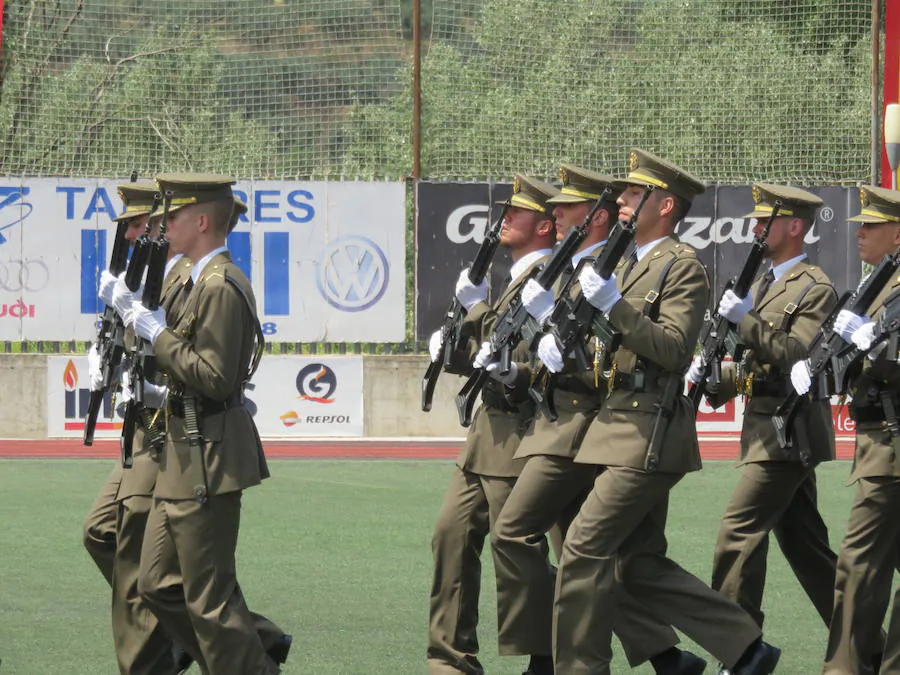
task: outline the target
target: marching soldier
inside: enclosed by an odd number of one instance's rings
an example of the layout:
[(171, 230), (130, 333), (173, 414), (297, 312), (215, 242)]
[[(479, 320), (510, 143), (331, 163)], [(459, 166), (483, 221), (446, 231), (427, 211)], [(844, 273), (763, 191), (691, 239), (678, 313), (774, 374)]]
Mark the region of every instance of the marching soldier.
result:
[[(167, 374), (169, 385), (166, 436), (144, 538), (138, 583), (139, 593), (166, 628), (199, 662), (206, 673), (278, 673), (276, 662), (266, 651), (236, 580), (235, 559), (242, 491), (269, 476), (258, 433), (243, 403), (243, 388), (258, 364), (263, 345), (253, 294), (247, 279), (231, 261), (225, 243), (234, 209), (231, 178), (202, 174), (171, 174), (157, 178), (160, 192), (172, 192), (167, 234), (172, 250), (195, 261), (183, 292), (186, 296), (178, 313), (168, 317), (161, 310), (151, 311), (136, 301), (132, 307), (135, 334), (152, 343), (157, 363)], [(172, 571), (180, 572), (182, 585), (170, 585)]]
[[(900, 522), (896, 517), (900, 503), (900, 434), (897, 415), (900, 396), (900, 368), (895, 361), (896, 354), (887, 354), (877, 347), (863, 361), (862, 369), (850, 385), (852, 418), (856, 421), (856, 449), (850, 484), (857, 483), (856, 494), (839, 554), (828, 642), (823, 672), (829, 675), (885, 673), (900, 672), (900, 613), (896, 597), (886, 642), (882, 642), (881, 626), (888, 606), (894, 571), (900, 561)], [(894, 254), (900, 246), (900, 192), (867, 185), (861, 189), (861, 214), (848, 220), (859, 223), (857, 241), (860, 259), (875, 266), (885, 254)], [(885, 301), (900, 288), (900, 277), (894, 276), (871, 304), (865, 317), (843, 309), (835, 319), (834, 330), (845, 341), (867, 351), (872, 346), (875, 324), (884, 310)], [(809, 370), (804, 360), (793, 367), (791, 378), (797, 392), (804, 395), (811, 387)]]
[[(756, 183), (751, 190), (756, 207), (744, 218), (757, 218), (756, 235), (763, 231), (773, 212), (776, 199), (783, 204), (770, 226), (765, 254), (771, 262), (770, 268), (754, 285), (748, 298), (739, 298), (731, 289), (724, 292), (717, 312), (736, 325), (740, 341), (748, 349), (741, 363), (724, 366), (721, 387), (708, 395), (716, 408), (740, 393), (747, 397), (741, 440), (741, 476), (725, 512), (717, 538), (711, 586), (739, 604), (762, 628), (764, 616), (761, 607), (765, 581), (769, 535), (772, 531), (796, 576), (827, 627), (831, 615), (836, 556), (829, 546), (827, 528), (817, 507), (816, 465), (834, 459), (834, 430), (827, 392), (821, 392), (814, 401), (804, 407), (794, 426), (796, 439), (791, 448), (781, 449), (771, 418), (790, 391), (790, 370), (796, 362), (803, 360), (816, 333), (836, 303), (836, 293), (824, 271), (808, 262), (803, 243), (823, 200), (798, 188)], [(696, 358), (688, 377), (693, 382), (702, 364)]]
[[(556, 524), (564, 535), (594, 481), (594, 467), (573, 462), (581, 441), (607, 395), (600, 352), (594, 341), (585, 345), (593, 361), (593, 371), (580, 371), (574, 357), (561, 355), (551, 335), (543, 337), (538, 346), (538, 355), (552, 373), (560, 372), (552, 395), (558, 418), (555, 422), (538, 413), (518, 448), (515, 458), (527, 461), (497, 520), (492, 536), (499, 588), (506, 597), (515, 597), (532, 609), (533, 616), (552, 616), (555, 572), (532, 554), (533, 541), (542, 539)], [(523, 301), (530, 314), (542, 324), (550, 317), (556, 297), (565, 292), (576, 298), (581, 286), (571, 275), (582, 260), (591, 261), (601, 253), (618, 213), (617, 199), (623, 188), (613, 178), (570, 165), (560, 167), (561, 193), (547, 201), (552, 204), (557, 224), (557, 239), (562, 240), (571, 229), (583, 223), (598, 199), (604, 198), (587, 227), (587, 236), (572, 258), (569, 273), (558, 281), (555, 289), (542, 289), (535, 280), (529, 280), (523, 291)], [(633, 668), (649, 659), (658, 673), (698, 675), (706, 665), (702, 658), (675, 648), (678, 638), (670, 627), (657, 623), (624, 593), (619, 600), (619, 610), (615, 628)], [(533, 620), (526, 642), (550, 661), (552, 632), (543, 624)]]
[[(477, 625), (481, 570), (480, 556), (484, 542), (514, 485), (521, 466), (512, 458), (534, 411), (527, 394), (527, 374), (516, 365), (530, 359), (524, 345), (517, 346), (509, 374), (501, 376), (497, 363), (486, 363), (486, 355), (479, 351), (474, 366), (485, 367), (492, 375), (482, 392), (482, 406), (477, 410), (453, 472), (433, 534), (432, 547), (435, 564), (430, 603), (429, 635), (427, 652), (428, 670), (432, 675), (470, 674), (479, 675), (485, 672), (478, 659)], [(552, 185), (517, 174), (499, 241), (511, 253), (511, 281), (493, 307), (486, 303), (486, 282), (477, 287), (469, 281), (466, 269), (460, 274), (455, 295), (467, 311), (462, 333), (470, 338), (465, 355), (455, 355), (454, 362), (464, 361), (468, 367), (477, 349), (492, 333), (494, 325), (534, 269), (547, 260), (556, 235), (547, 200), (558, 192)], [(501, 655), (532, 654), (529, 643), (521, 637), (526, 626), (537, 622), (549, 633), (550, 614), (539, 616), (518, 597), (507, 595), (498, 583), (498, 642)], [(535, 560), (549, 568), (548, 548), (544, 537), (531, 543), (528, 550)], [(439, 359), (440, 333), (431, 338), (431, 359)], [(532, 660), (527, 673), (537, 675), (544, 672)]]
[(628, 185), (619, 198), (620, 217), (629, 217), (647, 189), (653, 189), (636, 220), (635, 255), (622, 263), (607, 281), (587, 267), (579, 277), (585, 297), (621, 332), (621, 344), (614, 353), (609, 379), (609, 395), (581, 445), (576, 461), (601, 467), (592, 488), (566, 535), (558, 576), (554, 612), (554, 658), (556, 671), (568, 675), (609, 673), (618, 584), (658, 619), (680, 630), (717, 657), (736, 675), (766, 675), (773, 672), (780, 653), (761, 639), (761, 631), (747, 613), (667, 558), (665, 530), (669, 491), (687, 473), (701, 467), (692, 405), (683, 393), (683, 374), (690, 364), (709, 294), (708, 279), (693, 250), (677, 241), (673, 230), (689, 209), (692, 199), (704, 190), (703, 183), (678, 166), (638, 149), (629, 154)]

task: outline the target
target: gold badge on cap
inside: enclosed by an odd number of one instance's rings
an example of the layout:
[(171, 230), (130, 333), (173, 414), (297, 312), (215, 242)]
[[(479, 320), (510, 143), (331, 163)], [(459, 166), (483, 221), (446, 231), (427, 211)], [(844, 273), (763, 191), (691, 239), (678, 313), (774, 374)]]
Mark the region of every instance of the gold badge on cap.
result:
[(561, 167), (559, 169), (559, 174), (561, 182), (565, 185), (569, 184), (568, 174), (565, 168)]
[(636, 152), (630, 151), (628, 158), (628, 170), (633, 171), (637, 169), (639, 164), (639, 160)]
[(754, 185), (752, 188), (752, 197), (755, 204), (758, 204), (763, 201), (762, 192), (758, 186)]
[(869, 195), (864, 189), (860, 189), (860, 198), (861, 206), (864, 207), (868, 206), (869, 202)]
[(517, 194), (521, 192), (521, 187), (520, 180), (518, 176), (516, 176), (515, 178), (514, 176), (513, 187), (513, 194)]

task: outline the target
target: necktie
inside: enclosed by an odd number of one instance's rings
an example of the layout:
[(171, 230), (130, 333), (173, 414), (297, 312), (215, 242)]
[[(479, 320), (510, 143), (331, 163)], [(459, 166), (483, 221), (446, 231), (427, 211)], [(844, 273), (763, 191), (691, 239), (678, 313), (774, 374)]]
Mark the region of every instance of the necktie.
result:
[(625, 267), (623, 275), (623, 282), (627, 279), (634, 267), (638, 261), (636, 249), (633, 249), (628, 257), (628, 261)]
[(772, 268), (770, 268), (763, 277), (757, 295), (756, 301), (755, 303), (757, 307), (760, 305), (771, 285), (774, 281), (774, 273)]

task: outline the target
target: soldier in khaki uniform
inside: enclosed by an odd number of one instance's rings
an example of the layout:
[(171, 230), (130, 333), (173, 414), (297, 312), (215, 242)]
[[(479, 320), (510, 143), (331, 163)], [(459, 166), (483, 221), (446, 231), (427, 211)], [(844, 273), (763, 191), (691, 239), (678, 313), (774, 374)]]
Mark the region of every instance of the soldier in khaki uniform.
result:
[(701, 468), (692, 406), (683, 393), (683, 374), (689, 367), (709, 294), (707, 276), (694, 251), (674, 238), (675, 225), (686, 214), (693, 198), (704, 190), (703, 183), (678, 166), (638, 149), (629, 154), (628, 186), (619, 198), (620, 217), (628, 218), (648, 187), (654, 188), (636, 221), (635, 256), (621, 264), (608, 281), (587, 268), (579, 276), (585, 297), (621, 332), (621, 344), (615, 352), (609, 377), (609, 395), (581, 445), (576, 461), (601, 467), (591, 491), (567, 533), (558, 575), (554, 611), (554, 657), (556, 672), (568, 675), (605, 675), (610, 673), (611, 646), (618, 588), (623, 588), (657, 619), (682, 631), (718, 658), (736, 675), (771, 674), (777, 662), (778, 651), (760, 640), (761, 631), (746, 612), (667, 558), (665, 530), (669, 492), (685, 473)]
[[(522, 464), (513, 461), (513, 456), (534, 411), (527, 394), (527, 374), (516, 365), (529, 359), (526, 348), (520, 344), (514, 352), (513, 367), (507, 376), (500, 376), (496, 363), (484, 363), (484, 354), (476, 364), (494, 374), (482, 391), (482, 406), (477, 410), (452, 475), (431, 540), (435, 567), (431, 592), (427, 663), (431, 675), (480, 674), (484, 671), (478, 659), (477, 625), (481, 570), (480, 556), (484, 543), (517, 479)], [(469, 337), (467, 353), (455, 356), (454, 361), (471, 369), (472, 358), (482, 341), (491, 336), (495, 322), (518, 293), (529, 274), (548, 259), (556, 233), (547, 200), (558, 192), (552, 185), (517, 174), (499, 242), (511, 252), (511, 281), (493, 307), (486, 303), (486, 284), (476, 287), (469, 282), (466, 269), (459, 277), (455, 295), (467, 311), (462, 333)], [(531, 655), (528, 641), (521, 638), (535, 622), (549, 632), (550, 615), (539, 616), (520, 598), (506, 594), (498, 581), (498, 642), (501, 655)], [(549, 568), (548, 549), (545, 538), (532, 542), (528, 551), (537, 564)], [(440, 335), (432, 336), (432, 359), (437, 359)], [(536, 675), (542, 673), (533, 662), (527, 671)]]
[[(834, 434), (828, 392), (821, 392), (796, 418), (792, 448), (780, 448), (771, 418), (790, 391), (790, 371), (795, 363), (804, 359), (818, 330), (836, 303), (836, 292), (823, 270), (809, 263), (803, 249), (804, 236), (811, 227), (822, 199), (801, 189), (759, 183), (752, 187), (755, 209), (744, 218), (757, 218), (756, 233), (762, 231), (772, 213), (775, 200), (783, 204), (768, 233), (766, 255), (772, 264), (754, 285), (748, 298), (740, 298), (730, 289), (724, 293), (717, 312), (737, 326), (738, 337), (747, 350), (741, 363), (723, 366), (722, 385), (707, 397), (716, 408), (741, 393), (747, 397), (741, 440), (741, 476), (726, 510), (717, 538), (711, 586), (743, 607), (762, 628), (764, 616), (761, 607), (765, 583), (769, 533), (773, 532), (793, 571), (827, 626), (831, 616), (836, 557), (829, 545), (827, 527), (818, 511), (815, 467), (821, 462), (834, 459)], [(698, 356), (687, 377), (694, 382), (701, 365)]]
[[(168, 375), (169, 390), (165, 441), (143, 544), (137, 590), (166, 628), (197, 659), (205, 673), (278, 673), (277, 664), (267, 655), (236, 579), (235, 560), (242, 491), (269, 476), (258, 433), (243, 403), (243, 387), (255, 369), (262, 351), (262, 338), (249, 281), (232, 262), (224, 244), (233, 212), (232, 179), (207, 174), (171, 174), (157, 178), (161, 192), (172, 191), (167, 235), (173, 251), (196, 260), (184, 292), (188, 294), (178, 314), (168, 318), (160, 311), (150, 311), (136, 301), (133, 306), (135, 333), (153, 344), (157, 363)], [(172, 586), (170, 573), (179, 570), (183, 583)]]
[[(538, 615), (551, 616), (556, 572), (529, 555), (533, 542), (542, 539), (554, 525), (564, 534), (594, 481), (595, 468), (572, 461), (586, 432), (607, 395), (601, 355), (594, 340), (584, 346), (593, 360), (593, 371), (581, 371), (572, 355), (561, 355), (551, 335), (540, 340), (537, 353), (552, 373), (559, 373), (553, 393), (558, 420), (552, 421), (538, 413), (514, 456), (527, 462), (491, 533), (499, 584), (505, 595), (521, 598)], [(576, 298), (581, 284), (571, 276), (583, 259), (588, 264), (601, 254), (618, 213), (616, 201), (623, 187), (611, 177), (571, 165), (560, 166), (561, 193), (547, 202), (554, 205), (558, 240), (562, 240), (570, 229), (583, 223), (598, 199), (610, 188), (587, 228), (587, 236), (573, 256), (568, 274), (559, 279), (554, 289), (542, 289), (535, 280), (529, 280), (523, 292), (523, 301), (530, 314), (542, 324), (549, 318), (556, 297), (565, 292)], [(697, 656), (673, 648), (678, 639), (674, 631), (651, 617), (625, 593), (621, 594), (615, 629), (632, 668), (650, 659), (657, 673), (692, 675), (702, 673), (705, 662)], [(527, 640), (543, 654), (551, 654), (551, 632), (536, 623)]]
[[(889, 603), (894, 571), (900, 563), (900, 463), (900, 443), (892, 431), (891, 406), (896, 413), (900, 390), (900, 368), (882, 348), (876, 346), (863, 361), (862, 370), (851, 383), (851, 415), (857, 424), (855, 458), (849, 483), (857, 485), (855, 498), (838, 557), (833, 609), (823, 672), (829, 675), (887, 673), (900, 673), (900, 610), (896, 595), (886, 643), (882, 644), (881, 626)], [(848, 220), (859, 223), (857, 237), (860, 259), (876, 266), (884, 255), (894, 253), (900, 246), (900, 192), (867, 185), (861, 189), (862, 213)], [(900, 275), (896, 273), (870, 306), (866, 316), (858, 316), (847, 310), (839, 311), (833, 329), (846, 341), (864, 349), (869, 348), (886, 299), (900, 289)], [(791, 373), (795, 388), (802, 394), (809, 390), (809, 372), (805, 362), (799, 362)]]

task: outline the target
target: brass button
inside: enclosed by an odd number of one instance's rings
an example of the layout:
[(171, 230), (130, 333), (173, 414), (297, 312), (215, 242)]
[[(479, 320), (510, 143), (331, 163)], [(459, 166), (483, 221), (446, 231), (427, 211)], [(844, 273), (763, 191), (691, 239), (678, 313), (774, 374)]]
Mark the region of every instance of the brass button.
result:
[(633, 401), (631, 405), (632, 405), (633, 408), (637, 408), (639, 406), (639, 402), (637, 401)]
[(572, 405), (578, 405), (579, 402), (578, 399), (573, 399), (572, 401)]

